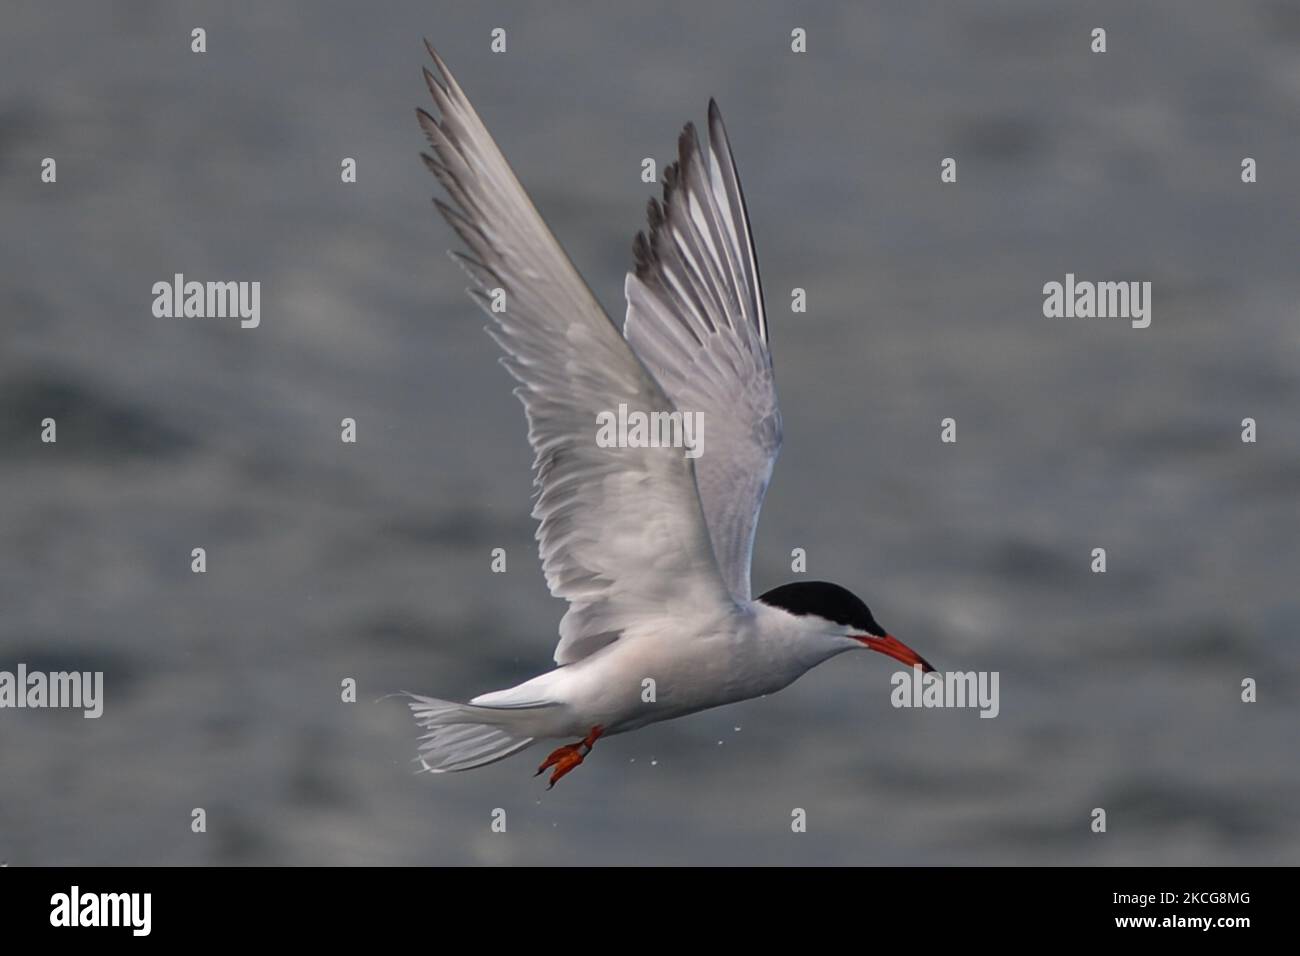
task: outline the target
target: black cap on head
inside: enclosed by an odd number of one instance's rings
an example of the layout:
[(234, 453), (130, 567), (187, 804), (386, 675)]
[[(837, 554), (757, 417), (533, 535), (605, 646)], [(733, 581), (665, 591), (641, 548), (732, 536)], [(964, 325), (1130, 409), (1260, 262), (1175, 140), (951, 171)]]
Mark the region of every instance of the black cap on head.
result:
[(762, 594), (758, 599), (769, 606), (777, 607), (797, 616), (815, 615), (839, 624), (876, 637), (884, 637), (888, 634), (878, 623), (865, 603), (845, 588), (828, 582), (813, 581), (786, 584)]

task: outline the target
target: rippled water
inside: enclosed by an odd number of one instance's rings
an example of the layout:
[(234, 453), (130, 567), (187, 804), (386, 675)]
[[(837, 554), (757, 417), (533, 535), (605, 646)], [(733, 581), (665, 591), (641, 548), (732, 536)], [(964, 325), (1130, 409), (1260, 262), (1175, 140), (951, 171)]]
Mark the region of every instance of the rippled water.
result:
[[(1026, 3), (822, 7), (718, 2), (604, 9), (404, 3), (377, 15), (353, 4), (275, 4), (236, 20), (221, 4), (11, 4), (0, 44), (0, 199), (6, 236), (0, 358), (0, 668), (104, 670), (105, 716), (0, 711), (0, 858), (11, 863), (1296, 863), (1300, 433), (1297, 429), (1300, 18), (1290, 3), (1108, 5), (1086, 11)], [(435, 779), (412, 774), (415, 730), (393, 690), (464, 697), (526, 678), (548, 664), (562, 605), (548, 597), (535, 559), (523, 419), (428, 202), (435, 185), (417, 160), (423, 34), (439, 46), (597, 294), (615, 312), (648, 188), (638, 180), (642, 157), (670, 158), (678, 126), (720, 100), (746, 185), (771, 311), (787, 439), (759, 532), (754, 567), (759, 590), (788, 580), (791, 548), (806, 548), (810, 572), (857, 590), (884, 623), (942, 668), (1000, 671), (1001, 715), (892, 709), (887, 662), (857, 654), (825, 664), (780, 695), (611, 739), (552, 793), (532, 778), (535, 751), (475, 773)], [(1153, 282), (1153, 325), (1043, 319), (1041, 286), (1065, 276)], [(174, 275), (262, 282), (262, 324), (152, 317), (150, 287)], [(1089, 30), (1108, 27), (1108, 54), (1087, 53)], [(488, 53), (488, 30), (507, 28), (508, 54)], [(958, 184), (939, 185), (943, 156), (959, 159)], [(788, 53), (792, 27), (808, 29), (809, 54)], [(339, 184), (341, 157), (358, 159), (359, 183)], [(44, 156), (58, 158), (58, 186), (38, 182)], [(957, 445), (938, 442), (939, 419), (957, 418)], [(355, 447), (337, 440), (343, 416), (360, 423)], [(1239, 182), (1241, 157), (1258, 159), (1259, 183)], [(41, 418), (58, 419), (57, 445), (38, 442)], [(794, 286), (808, 289), (808, 314), (787, 311)], [(208, 29), (208, 53), (188, 52), (192, 27)], [(1259, 703), (1239, 702), (1243, 677), (1259, 681)], [(494, 547), (508, 549), (509, 573), (489, 573)], [(1108, 573), (1088, 572), (1093, 547), (1107, 548)], [(190, 550), (207, 548), (209, 572), (190, 573)], [(1245, 416), (1259, 421), (1258, 444), (1238, 441)], [(1108, 833), (1089, 832), (1092, 808), (1108, 809)], [(346, 676), (359, 681), (360, 703), (338, 699)], [(208, 833), (190, 833), (192, 808), (207, 810)], [(807, 810), (807, 834), (790, 833), (792, 808)], [(508, 811), (508, 833), (489, 831), (494, 808)]]

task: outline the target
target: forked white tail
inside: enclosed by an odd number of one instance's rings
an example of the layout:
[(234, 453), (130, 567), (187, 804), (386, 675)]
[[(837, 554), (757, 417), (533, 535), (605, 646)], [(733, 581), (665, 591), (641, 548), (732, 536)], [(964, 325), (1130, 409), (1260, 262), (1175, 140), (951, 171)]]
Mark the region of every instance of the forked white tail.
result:
[(418, 760), (425, 771), (439, 773), (469, 770), (501, 760), (530, 746), (535, 738), (525, 735), (520, 726), (528, 718), (519, 709), (456, 703), (408, 693), (410, 707), (418, 724), (427, 731), (420, 739)]

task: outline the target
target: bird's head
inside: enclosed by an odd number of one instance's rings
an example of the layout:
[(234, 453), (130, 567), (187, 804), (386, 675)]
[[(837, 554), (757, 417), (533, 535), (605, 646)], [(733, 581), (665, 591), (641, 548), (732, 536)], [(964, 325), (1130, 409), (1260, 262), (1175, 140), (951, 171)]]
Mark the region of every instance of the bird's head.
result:
[(814, 581), (787, 584), (762, 594), (757, 600), (771, 607), (779, 608), (816, 626), (810, 630), (817, 640), (827, 642), (827, 648), (832, 654), (844, 650), (865, 648), (882, 653), (909, 666), (920, 666), (924, 672), (934, 671), (932, 665), (900, 640), (890, 634), (877, 622), (868, 606), (850, 591), (832, 583)]

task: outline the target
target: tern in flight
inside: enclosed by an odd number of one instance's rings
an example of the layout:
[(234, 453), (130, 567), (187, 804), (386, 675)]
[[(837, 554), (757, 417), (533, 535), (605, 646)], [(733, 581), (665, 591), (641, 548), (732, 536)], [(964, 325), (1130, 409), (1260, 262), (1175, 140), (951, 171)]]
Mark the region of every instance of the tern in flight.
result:
[[(551, 670), (511, 688), (482, 694), (465, 704), (408, 694), (414, 715), (423, 730), (417, 760), (431, 773), (463, 771), (494, 763), (546, 738), (578, 739), (551, 752), (536, 773), (552, 770), (550, 786), (585, 760), (598, 738), (781, 690), (816, 665), (847, 650), (868, 649), (930, 672), (930, 664), (879, 625), (865, 603), (843, 587), (823, 582), (791, 583), (751, 598), (750, 567), (756, 522), (782, 440), (767, 322), (747, 211), (720, 111), (709, 103), (707, 147), (688, 123), (678, 140), (678, 160), (663, 171), (663, 200), (649, 200), (649, 228), (633, 242), (635, 269), (626, 276), (627, 315), (621, 335), (562, 250), (445, 64), (429, 46), (438, 74), (423, 71), (437, 114), (417, 110), (433, 152), (422, 157), (448, 195), (437, 207), (468, 249), (451, 253), (472, 279), (471, 295), (494, 320), (488, 331), (505, 352), (502, 362), (517, 381), (533, 450), (540, 559), (550, 592), (568, 601)], [(598, 442), (599, 423), (620, 407), (665, 421), (686, 412), (702, 421), (695, 450), (655, 441)]]

